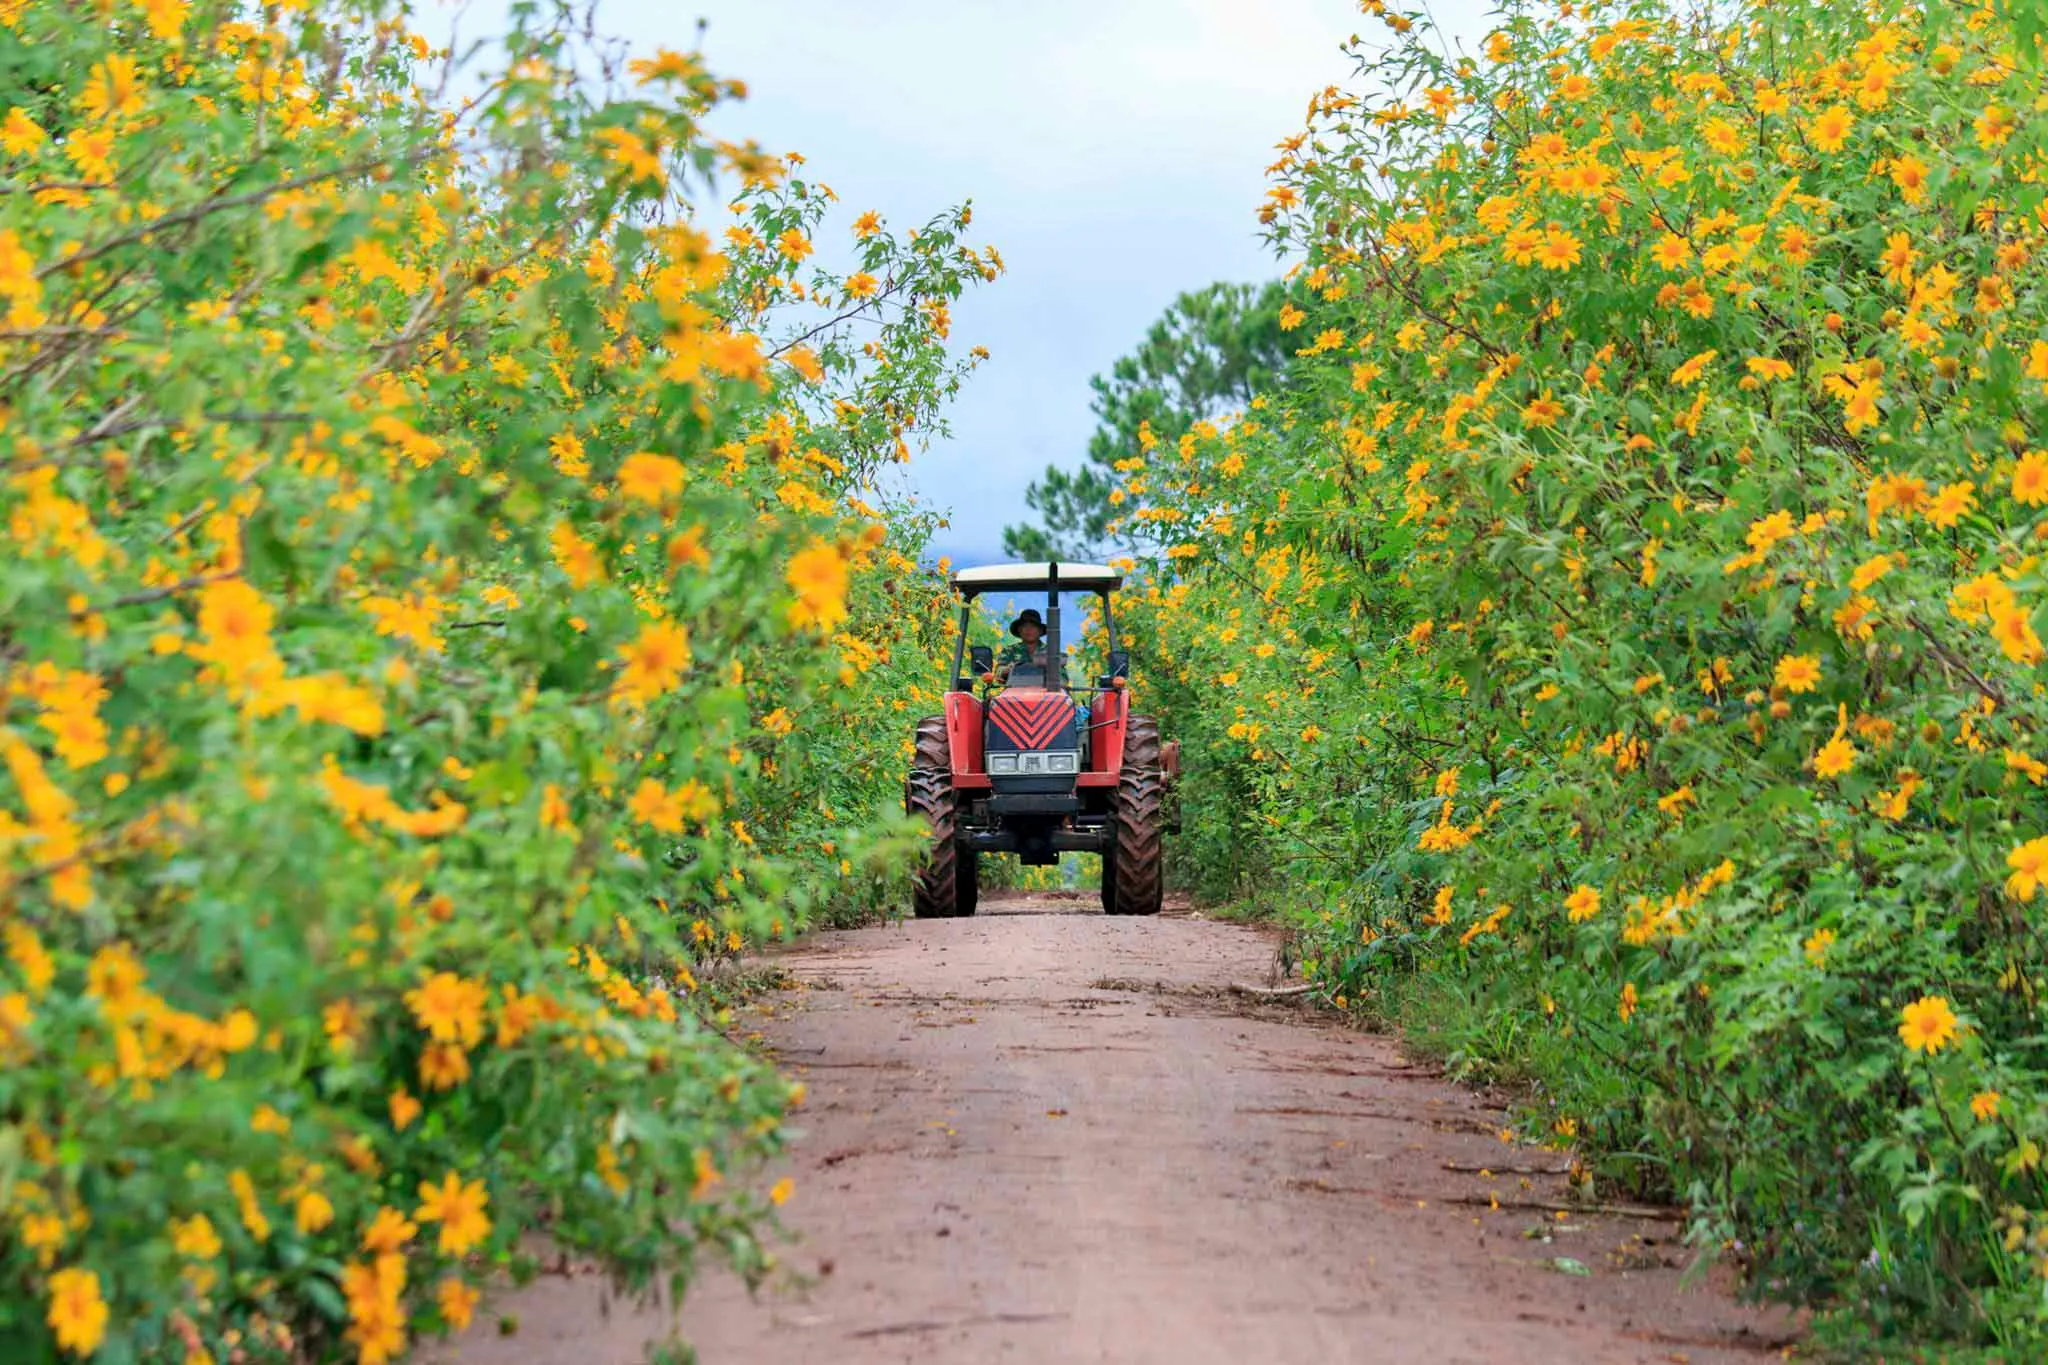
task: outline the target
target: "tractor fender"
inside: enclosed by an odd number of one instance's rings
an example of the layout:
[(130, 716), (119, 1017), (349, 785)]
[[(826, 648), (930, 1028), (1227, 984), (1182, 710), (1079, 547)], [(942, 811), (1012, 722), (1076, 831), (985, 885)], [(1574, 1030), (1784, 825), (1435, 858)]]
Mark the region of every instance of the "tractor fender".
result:
[(985, 772), (984, 745), (984, 707), (972, 693), (955, 691), (946, 694), (944, 720), (947, 735), (951, 770), (956, 778)]

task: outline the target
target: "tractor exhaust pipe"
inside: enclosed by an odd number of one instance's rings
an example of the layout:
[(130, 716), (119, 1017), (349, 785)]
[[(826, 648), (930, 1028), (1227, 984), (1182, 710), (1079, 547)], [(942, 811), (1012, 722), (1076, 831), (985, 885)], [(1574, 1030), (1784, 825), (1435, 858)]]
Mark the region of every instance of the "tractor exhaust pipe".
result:
[(1058, 561), (1049, 561), (1047, 620), (1047, 648), (1048, 652), (1047, 679), (1048, 690), (1060, 690), (1063, 686), (1063, 655), (1061, 650)]

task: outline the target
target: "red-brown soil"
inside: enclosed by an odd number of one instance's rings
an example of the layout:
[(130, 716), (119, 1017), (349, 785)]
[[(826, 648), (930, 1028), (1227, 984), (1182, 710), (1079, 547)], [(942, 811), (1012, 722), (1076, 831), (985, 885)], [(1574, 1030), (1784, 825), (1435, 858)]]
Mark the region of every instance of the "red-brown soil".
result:
[[(1172, 912), (1155, 919), (1106, 918), (1075, 897), (1031, 896), (991, 901), (978, 917), (815, 935), (776, 957), (796, 984), (763, 1000), (756, 1025), (789, 1071), (811, 1088), (787, 1166), (797, 1183), (781, 1280), (752, 1298), (728, 1275), (705, 1277), (680, 1314), (680, 1331), (709, 1365), (725, 1362), (1369, 1362), (1754, 1362), (1779, 1353), (1793, 1334), (1789, 1318), (1735, 1304), (1711, 1277), (1682, 1288), (1682, 1227), (1653, 1213), (1599, 1216), (1542, 1207), (1572, 1204), (1560, 1154), (1503, 1142), (1501, 1110), (1379, 1038), (1292, 1003), (1251, 1002), (1226, 987), (1269, 980), (1275, 941), (1261, 930)], [(546, 1276), (492, 1306), (518, 1328), (500, 1337), (487, 1310), (449, 1358), (467, 1365), (628, 1365), (676, 1325), (665, 1307), (615, 1302), (592, 1274)]]

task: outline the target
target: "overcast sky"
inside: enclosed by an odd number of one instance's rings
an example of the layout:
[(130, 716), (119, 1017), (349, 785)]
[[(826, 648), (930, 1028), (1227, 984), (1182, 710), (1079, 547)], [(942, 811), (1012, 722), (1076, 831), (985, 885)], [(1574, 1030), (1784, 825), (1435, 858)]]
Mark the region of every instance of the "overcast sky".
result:
[[(910, 474), (916, 488), (954, 520), (934, 548), (967, 563), (999, 558), (1001, 527), (1026, 518), (1024, 488), (1050, 462), (1079, 463), (1092, 425), (1088, 379), (1130, 348), (1178, 293), (1218, 280), (1261, 280), (1283, 269), (1258, 240), (1255, 216), (1276, 142), (1301, 128), (1308, 97), (1329, 83), (1355, 84), (1339, 43), (1374, 23), (1352, 0), (634, 0), (599, 0), (599, 26), (645, 51), (698, 47), (697, 24), (711, 69), (749, 83), (750, 99), (718, 116), (718, 133), (806, 155), (809, 173), (842, 195), (840, 230), (861, 209), (878, 208), (898, 230), (962, 199), (974, 202), (973, 237), (1002, 251), (1009, 274), (975, 291), (954, 310), (956, 342), (992, 350), (951, 413), (953, 437), (917, 457)], [(1434, 6), (1441, 22), (1470, 48), (1485, 31), (1484, 0), (1452, 0)], [(484, 0), (462, 26), (474, 34), (494, 0)]]

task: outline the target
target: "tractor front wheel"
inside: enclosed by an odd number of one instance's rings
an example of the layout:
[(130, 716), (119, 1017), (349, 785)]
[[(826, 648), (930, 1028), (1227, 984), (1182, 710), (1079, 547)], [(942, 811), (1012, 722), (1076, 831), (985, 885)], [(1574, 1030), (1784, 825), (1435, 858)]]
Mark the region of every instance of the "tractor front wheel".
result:
[(952, 780), (948, 734), (944, 717), (928, 717), (918, 722), (915, 734), (913, 760), (906, 792), (906, 811), (923, 816), (931, 829), (931, 842), (924, 862), (914, 878), (913, 909), (917, 918), (955, 917), (974, 913), (978, 886), (973, 853), (962, 853), (957, 844), (958, 796)]
[(1160, 910), (1163, 898), (1163, 805), (1165, 778), (1161, 765), (1161, 745), (1156, 720), (1135, 715), (1129, 719), (1115, 808), (1114, 847), (1105, 853), (1105, 912), (1124, 915), (1153, 915)]

